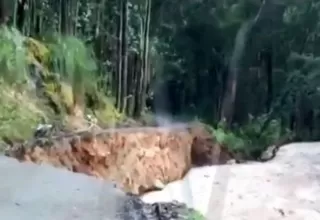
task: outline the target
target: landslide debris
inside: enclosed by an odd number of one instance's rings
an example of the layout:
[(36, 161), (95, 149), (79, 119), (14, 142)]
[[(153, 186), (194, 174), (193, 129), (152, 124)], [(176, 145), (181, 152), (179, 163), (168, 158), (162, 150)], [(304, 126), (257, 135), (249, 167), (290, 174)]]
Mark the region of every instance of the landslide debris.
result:
[(11, 143), (11, 146), (6, 150), (6, 155), (16, 158), (20, 161), (30, 161), (37, 164), (48, 164), (71, 171), (85, 174), (99, 178), (113, 181), (124, 191), (139, 195), (149, 191), (163, 188), (168, 183), (181, 179), (192, 167), (213, 164), (224, 164), (235, 157), (226, 148), (218, 144), (212, 135), (203, 126), (190, 124), (190, 125), (166, 127), (151, 127), (86, 130), (81, 132), (60, 134), (58, 135), (51, 134), (47, 137), (40, 137), (21, 143)]

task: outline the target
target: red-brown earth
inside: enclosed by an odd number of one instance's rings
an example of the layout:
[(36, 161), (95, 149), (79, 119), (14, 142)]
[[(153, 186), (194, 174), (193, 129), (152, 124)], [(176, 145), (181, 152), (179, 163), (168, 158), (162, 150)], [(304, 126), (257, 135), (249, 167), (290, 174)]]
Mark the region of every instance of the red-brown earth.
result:
[(229, 160), (234, 158), (227, 148), (217, 143), (212, 134), (202, 124), (171, 127), (152, 127), (111, 129), (78, 133), (72, 135), (55, 137), (50, 139), (33, 141), (33, 143), (15, 144), (7, 151), (6, 155), (16, 158), (20, 161), (30, 161), (37, 164), (45, 163), (72, 171), (82, 173), (99, 178), (113, 181), (122, 189), (127, 192), (140, 195), (148, 191), (161, 188), (168, 183), (180, 179), (194, 166), (201, 166), (211, 164), (224, 164)]

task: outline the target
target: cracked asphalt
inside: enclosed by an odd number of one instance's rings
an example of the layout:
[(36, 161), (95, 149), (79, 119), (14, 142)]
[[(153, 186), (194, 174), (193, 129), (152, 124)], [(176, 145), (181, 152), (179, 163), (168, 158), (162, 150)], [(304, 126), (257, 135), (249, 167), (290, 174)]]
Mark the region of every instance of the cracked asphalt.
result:
[[(279, 151), (277, 156), (274, 160), (264, 163), (253, 162), (239, 165), (210, 166), (192, 169), (183, 180), (177, 181), (169, 184), (161, 191), (151, 192), (141, 197), (145, 202), (153, 202), (178, 200), (202, 212), (208, 219), (223, 220), (280, 220), (284, 219), (295, 220), (320, 220), (320, 142), (314, 143), (295, 143), (284, 146)], [(16, 159), (0, 156), (0, 218), (8, 220), (70, 220), (74, 219), (81, 220), (117, 220), (117, 214), (121, 211), (121, 207), (128, 198), (122, 191), (114, 188), (113, 184), (80, 174), (72, 173), (66, 170), (53, 168), (47, 165), (37, 165), (29, 163), (20, 164)]]
[(195, 168), (182, 180), (171, 183), (161, 191), (148, 193), (142, 197), (145, 202), (152, 202), (176, 200), (187, 203), (189, 207), (192, 207), (198, 210), (210, 220), (254, 220), (258, 219), (265, 220), (280, 220), (284, 219), (293, 220), (316, 220), (320, 219), (320, 142), (312, 143), (294, 143), (281, 147), (275, 159), (265, 163), (254, 162), (243, 164), (216, 166), (210, 166), (199, 168)]

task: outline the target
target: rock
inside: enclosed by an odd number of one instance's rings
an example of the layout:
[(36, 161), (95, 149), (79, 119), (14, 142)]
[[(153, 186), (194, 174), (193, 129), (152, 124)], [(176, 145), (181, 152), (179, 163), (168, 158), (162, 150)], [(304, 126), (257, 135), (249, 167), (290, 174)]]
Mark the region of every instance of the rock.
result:
[(226, 164), (230, 164), (228, 165), (232, 164), (236, 164), (238, 162), (234, 159), (231, 159), (227, 161)]
[(129, 195), (131, 198), (125, 201), (121, 209), (122, 210), (119, 215), (119, 219), (145, 220), (189, 220), (195, 210), (189, 208), (184, 204), (176, 201), (168, 202), (160, 202), (149, 204), (144, 202), (138, 197), (134, 195)]
[(205, 126), (202, 125), (190, 126), (190, 133), (192, 134), (193, 138), (191, 150), (192, 150), (191, 154), (192, 164), (198, 166), (212, 165), (221, 164), (226, 164), (228, 160), (235, 158), (234, 154), (230, 151), (229, 151), (227, 147), (219, 144), (213, 135), (210, 131), (206, 130)]
[(54, 130), (54, 126), (51, 124), (39, 124), (36, 129), (34, 133), (34, 137), (37, 138), (42, 137), (46, 137), (51, 136), (51, 135)]
[(264, 161), (262, 162), (267, 161), (273, 159), (276, 155), (278, 148), (277, 146), (273, 145), (271, 146), (270, 146), (263, 152), (262, 153), (259, 159), (261, 160), (259, 161)]
[(296, 138), (296, 135), (294, 134), (290, 134), (288, 135), (284, 135), (286, 136), (282, 137), (272, 145), (267, 147), (261, 154), (258, 158), (259, 161), (264, 162), (274, 159), (277, 155), (277, 153), (281, 147), (293, 142)]
[(154, 186), (158, 189), (163, 189), (165, 186), (165, 184), (158, 179), (154, 180)]

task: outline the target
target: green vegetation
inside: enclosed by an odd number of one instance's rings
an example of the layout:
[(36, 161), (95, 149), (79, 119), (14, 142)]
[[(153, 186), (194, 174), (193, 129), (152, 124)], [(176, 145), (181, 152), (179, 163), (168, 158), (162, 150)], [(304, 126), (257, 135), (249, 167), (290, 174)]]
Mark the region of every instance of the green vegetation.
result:
[[(320, 43), (319, 32), (320, 4), (317, 0), (295, 1), (248, 0), (234, 1), (220, 1), (106, 0), (91, 1), (85, 0), (61, 1), (28, 1), (22, 0), (1, 8), (0, 54), (1, 68), (1, 101), (0, 113), (0, 135), (26, 139), (39, 121), (49, 121), (70, 116), (81, 117), (88, 113), (94, 114), (102, 125), (112, 126), (128, 118), (153, 122), (151, 115), (161, 113), (177, 118), (190, 119), (195, 117), (212, 126), (212, 132), (219, 142), (237, 151), (252, 155), (287, 134), (294, 134), (301, 140), (317, 140), (320, 136), (320, 95), (319, 91)], [(6, 1), (0, 1), (1, 5), (5, 5)]]
[(197, 211), (193, 211), (191, 215), (188, 219), (189, 220), (205, 220), (205, 218), (202, 214)]
[(220, 123), (217, 128), (213, 129), (213, 133), (219, 143), (229, 147), (233, 152), (238, 152), (243, 154), (250, 158), (255, 159), (260, 153), (269, 144), (277, 142), (282, 136), (286, 136), (291, 133), (289, 130), (285, 131), (281, 131), (281, 125), (278, 120), (273, 120), (268, 123), (264, 129), (263, 127), (267, 119), (266, 114), (256, 118), (251, 117), (249, 121), (245, 124), (240, 127), (235, 127), (231, 129), (228, 129)]
[[(78, 39), (73, 37), (65, 38), (58, 38), (49, 42), (43, 42), (24, 36), (16, 29), (3, 26), (0, 31), (1, 45), (0, 60), (2, 64), (1, 69), (2, 74), (0, 84), (1, 88), (0, 93), (0, 137), (8, 137), (12, 139), (23, 139), (30, 138), (36, 126), (41, 122), (45, 121), (49, 122), (65, 115), (73, 115), (75, 106), (76, 98), (75, 94), (80, 94), (79, 99), (83, 98), (83, 102), (76, 105), (83, 105), (83, 112), (93, 112), (104, 124), (109, 124), (121, 119), (122, 115), (116, 110), (113, 104), (108, 97), (98, 90), (96, 81), (94, 77), (96, 73), (96, 67), (95, 60), (90, 57), (86, 47), (83, 42)], [(89, 102), (88, 99), (94, 99), (94, 105)]]
[(10, 137), (16, 139), (22, 139), (31, 136), (35, 128), (42, 118), (47, 116), (47, 112), (43, 110), (40, 106), (36, 101), (36, 99), (28, 98), (28, 96), (18, 93), (3, 83), (1, 83), (0, 100), (0, 118), (1, 116), (0, 125), (0, 132), (2, 137)]

